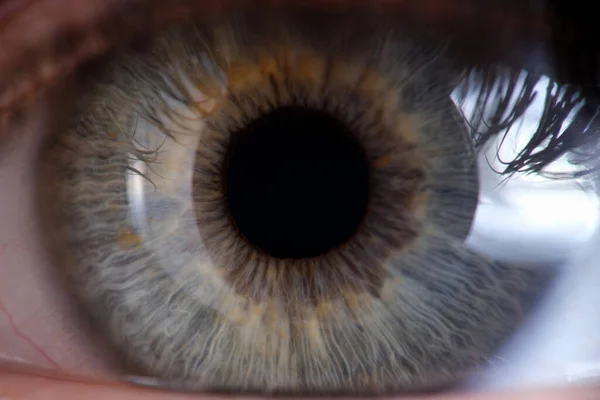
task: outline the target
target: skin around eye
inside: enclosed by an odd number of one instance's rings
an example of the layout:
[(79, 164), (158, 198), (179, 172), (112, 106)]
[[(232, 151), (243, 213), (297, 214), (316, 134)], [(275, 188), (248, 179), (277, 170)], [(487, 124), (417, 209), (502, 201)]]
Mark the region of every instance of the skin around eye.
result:
[[(439, 389), (477, 371), (518, 326), (549, 278), (544, 271), (501, 264), (468, 250), (463, 243), (469, 231), (478, 196), (474, 154), (464, 123), (448, 96), (462, 72), (439, 47), (427, 47), (406, 32), (390, 35), (379, 19), (361, 20), (364, 31), (351, 19), (315, 14), (291, 17), (279, 13), (266, 24), (254, 15), (232, 15), (221, 21), (173, 29), (138, 50), (119, 55), (90, 77), (71, 122), (59, 128), (49, 143), (40, 172), (40, 197), (49, 200), (50, 207), (40, 207), (53, 232), (47, 236), (59, 270), (67, 276), (72, 290), (118, 350), (148, 374), (180, 382), (190, 388), (254, 392), (307, 393), (377, 393)], [(360, 213), (356, 225), (343, 227), (340, 239), (327, 242), (350, 217), (326, 220), (340, 210)], [(329, 225), (336, 228), (323, 239), (315, 240)], [(356, 44), (351, 48), (333, 38), (341, 37)], [(284, 202), (290, 215), (275, 213)], [(284, 192), (289, 199), (270, 202)]]

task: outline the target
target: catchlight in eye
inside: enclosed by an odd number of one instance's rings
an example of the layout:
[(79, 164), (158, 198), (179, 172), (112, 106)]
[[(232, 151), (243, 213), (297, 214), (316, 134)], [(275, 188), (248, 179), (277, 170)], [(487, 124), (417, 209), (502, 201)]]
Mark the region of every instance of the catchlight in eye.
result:
[(53, 250), (61, 256), (59, 266), (88, 313), (100, 322), (107, 337), (130, 361), (152, 376), (180, 382), (188, 388), (291, 393), (372, 393), (431, 390), (455, 383), (481, 368), (502, 342), (516, 330), (545, 284), (547, 273), (517, 265), (499, 263), (464, 246), (471, 227), (480, 193), (475, 149), (467, 124), (449, 96), (465, 71), (440, 47), (419, 42), (419, 36), (390, 28), (375, 20), (350, 25), (343, 15), (319, 17), (330, 23), (315, 32), (310, 15), (281, 14), (276, 21), (240, 14), (160, 32), (144, 49), (122, 51), (91, 76), (68, 125), (57, 131), (46, 151), (40, 186), (52, 200), (46, 216), (55, 226)]

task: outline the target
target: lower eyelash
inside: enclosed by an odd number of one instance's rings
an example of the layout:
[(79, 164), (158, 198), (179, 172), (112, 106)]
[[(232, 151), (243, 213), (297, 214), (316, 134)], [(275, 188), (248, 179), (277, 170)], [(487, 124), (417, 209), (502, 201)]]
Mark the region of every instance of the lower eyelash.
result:
[[(114, 344), (152, 375), (183, 382), (191, 388), (288, 393), (374, 393), (429, 390), (452, 384), (484, 367), (487, 359), (517, 327), (551, 278), (551, 273), (497, 263), (464, 248), (477, 202), (478, 188), (475, 153), (467, 127), (449, 97), (464, 72), (440, 47), (420, 46), (415, 37), (373, 24), (359, 29), (329, 15), (339, 37), (311, 35), (311, 16), (282, 16), (280, 21), (265, 22), (247, 16), (178, 28), (156, 37), (147, 49), (118, 56), (100, 74), (90, 77), (90, 91), (83, 93), (71, 124), (55, 134), (56, 143), (47, 149), (40, 184), (51, 204), (46, 216), (55, 226), (53, 249), (63, 260), (58, 266)], [(274, 256), (251, 241), (230, 216), (226, 185), (233, 144), (246, 126), (277, 108), (315, 109), (347, 127), (367, 158), (368, 208), (352, 237), (316, 256)]]

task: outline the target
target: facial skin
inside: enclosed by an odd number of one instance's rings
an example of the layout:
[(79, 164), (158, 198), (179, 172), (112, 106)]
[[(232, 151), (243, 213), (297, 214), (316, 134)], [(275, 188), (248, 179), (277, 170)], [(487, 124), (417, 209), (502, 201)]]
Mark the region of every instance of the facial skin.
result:
[[(47, 133), (58, 104), (63, 103), (66, 96), (64, 91), (55, 89), (51, 92), (40, 89), (40, 95), (30, 103), (20, 121), (0, 131), (1, 136), (14, 139), (2, 141), (0, 176), (3, 186), (0, 196), (0, 219), (2, 225), (0, 235), (0, 357), (10, 358), (17, 355), (27, 363), (44, 368), (44, 370), (6, 364), (0, 368), (0, 398), (80, 398), (84, 392), (86, 398), (108, 398), (115, 395), (121, 398), (167, 399), (214, 397), (201, 395), (195, 396), (163, 392), (112, 382), (121, 368), (116, 361), (117, 357), (108, 350), (70, 306), (69, 296), (60, 289), (52, 274), (50, 261), (46, 257), (39, 241), (40, 233), (30, 215), (34, 212), (33, 187), (37, 149)], [(458, 394), (426, 397), (436, 399), (496, 400), (509, 399), (593, 399), (600, 395), (600, 387), (575, 387), (562, 389), (542, 389), (522, 393), (490, 394)], [(0, 20), (11, 11), (0, 10)], [(94, 376), (94, 380), (78, 378), (78, 376)], [(0, 64), (7, 59), (0, 58)], [(414, 397), (401, 397), (409, 400)]]

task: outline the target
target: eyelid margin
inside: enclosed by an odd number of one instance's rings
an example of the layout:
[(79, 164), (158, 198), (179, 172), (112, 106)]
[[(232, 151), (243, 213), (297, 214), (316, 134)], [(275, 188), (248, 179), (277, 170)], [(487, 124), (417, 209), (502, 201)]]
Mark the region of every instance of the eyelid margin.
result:
[[(210, 395), (169, 392), (111, 381), (107, 379), (96, 379), (66, 375), (51, 371), (46, 371), (33, 367), (0, 364), (0, 395), (9, 398), (78, 398), (83, 397), (90, 399), (111, 398), (115, 397), (120, 398), (152, 400), (183, 399), (225, 400), (227, 397), (216, 395)], [(536, 399), (553, 400), (586, 400), (597, 399), (600, 394), (600, 387), (597, 383), (558, 388), (532, 389), (521, 392), (489, 393), (461, 393), (434, 395), (428, 396), (391, 397), (386, 400), (505, 400), (509, 399), (518, 400)], [(255, 397), (234, 396), (242, 400), (259, 400)]]
[[(252, 4), (256, 9), (256, 1), (239, 0), (105, 0), (17, 0), (0, 5), (0, 72), (0, 130), (10, 125), (13, 111), (35, 99), (41, 91), (75, 70), (83, 62), (100, 55), (116, 44), (125, 42), (148, 29), (223, 10), (235, 5)], [(475, 0), (373, 0), (369, 1), (343, 0), (260, 0), (264, 6), (290, 6), (315, 5), (331, 7), (367, 6), (373, 8), (392, 7), (402, 15), (417, 20), (420, 24), (427, 23), (445, 25), (445, 29), (465, 31), (457, 35), (469, 36), (469, 32), (478, 32), (472, 39), (475, 47), (470, 50), (473, 54), (480, 53), (490, 41), (481, 38), (492, 38), (502, 32), (503, 38), (502, 43), (518, 43), (528, 50), (520, 50), (517, 54), (528, 53), (532, 47), (531, 43), (546, 39), (549, 33), (545, 26), (543, 17), (537, 10), (526, 10), (516, 2), (498, 0), (481, 5)], [(535, 38), (525, 42), (522, 38)]]

